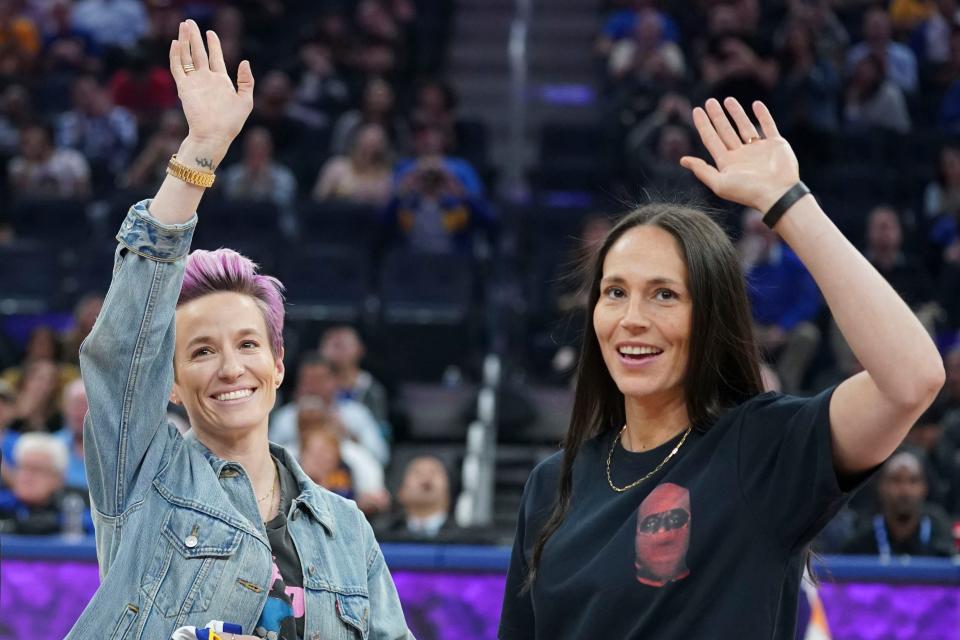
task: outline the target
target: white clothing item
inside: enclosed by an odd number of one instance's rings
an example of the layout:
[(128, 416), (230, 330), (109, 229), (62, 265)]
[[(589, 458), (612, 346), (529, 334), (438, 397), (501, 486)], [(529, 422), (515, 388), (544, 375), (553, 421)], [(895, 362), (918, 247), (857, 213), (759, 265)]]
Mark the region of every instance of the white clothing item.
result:
[(408, 530), (412, 533), (421, 534), (428, 537), (435, 537), (447, 521), (448, 517), (447, 513), (441, 511), (433, 515), (422, 518), (408, 516), (406, 520)]
[[(389, 447), (374, 416), (366, 406), (353, 400), (337, 400), (337, 415), (346, 429), (362, 446), (366, 448), (381, 465), (386, 465), (389, 461)], [(299, 440), (297, 426), (297, 409), (296, 402), (291, 402), (276, 410), (271, 416), (269, 431), (271, 440), (283, 446), (293, 452)]]

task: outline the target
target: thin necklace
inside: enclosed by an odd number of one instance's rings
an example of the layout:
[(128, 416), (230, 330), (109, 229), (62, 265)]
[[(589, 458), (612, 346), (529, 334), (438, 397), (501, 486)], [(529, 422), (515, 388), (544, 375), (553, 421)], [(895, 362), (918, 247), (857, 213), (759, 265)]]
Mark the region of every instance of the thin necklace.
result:
[(278, 476), (278, 471), (275, 462), (274, 464), (275, 476), (274, 480), (271, 485), (271, 489), (269, 494), (258, 499), (257, 502), (259, 504), (265, 500), (270, 499), (270, 502), (268, 504), (272, 506), (273, 502), (272, 498), (273, 498), (277, 482)]
[(609, 486), (615, 491), (619, 493), (625, 492), (637, 486), (648, 479), (659, 471), (679, 450), (692, 430), (692, 426), (688, 427), (680, 441), (664, 459), (651, 471), (639, 479), (623, 487), (618, 487), (613, 484), (611, 476), (611, 464), (613, 452), (616, 445), (622, 437), (627, 427), (626, 423), (617, 436), (613, 441), (606, 463), (606, 474)]

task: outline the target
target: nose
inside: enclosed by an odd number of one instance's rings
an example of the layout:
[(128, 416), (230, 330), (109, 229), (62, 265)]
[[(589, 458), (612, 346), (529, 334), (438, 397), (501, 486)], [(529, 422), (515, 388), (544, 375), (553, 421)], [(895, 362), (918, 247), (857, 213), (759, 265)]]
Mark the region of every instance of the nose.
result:
[(632, 332), (642, 331), (648, 328), (650, 324), (649, 319), (643, 306), (644, 300), (638, 296), (632, 296), (623, 316), (619, 324), (625, 329)]
[(223, 356), (220, 368), (217, 375), (223, 380), (234, 380), (240, 377), (244, 371), (244, 367), (234, 353), (227, 351)]

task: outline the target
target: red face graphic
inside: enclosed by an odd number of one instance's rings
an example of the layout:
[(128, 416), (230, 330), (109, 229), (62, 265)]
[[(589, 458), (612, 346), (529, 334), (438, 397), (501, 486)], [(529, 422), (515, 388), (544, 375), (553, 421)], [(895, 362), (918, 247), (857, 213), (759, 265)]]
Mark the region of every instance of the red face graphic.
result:
[(689, 575), (685, 562), (690, 532), (690, 499), (688, 490), (673, 483), (665, 483), (656, 487), (644, 500), (638, 510), (636, 540), (636, 573), (638, 581), (647, 585), (660, 587), (672, 581), (677, 581)]

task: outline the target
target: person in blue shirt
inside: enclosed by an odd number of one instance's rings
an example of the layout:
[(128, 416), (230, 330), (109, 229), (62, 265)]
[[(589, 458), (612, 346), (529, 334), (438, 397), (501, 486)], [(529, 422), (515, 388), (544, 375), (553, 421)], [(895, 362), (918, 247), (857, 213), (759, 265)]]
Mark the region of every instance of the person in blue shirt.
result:
[(821, 332), (815, 323), (822, 304), (822, 299), (814, 281), (795, 253), (780, 240), (775, 233), (763, 224), (761, 213), (748, 209), (743, 214), (743, 236), (739, 245), (757, 337), (761, 348), (774, 364), (784, 392), (797, 393), (802, 389), (803, 379), (821, 341)]

